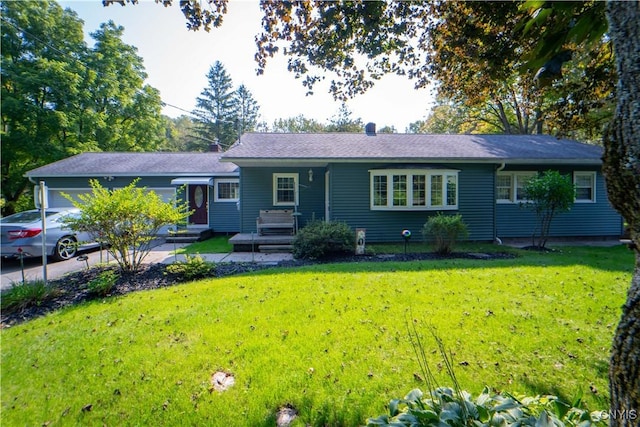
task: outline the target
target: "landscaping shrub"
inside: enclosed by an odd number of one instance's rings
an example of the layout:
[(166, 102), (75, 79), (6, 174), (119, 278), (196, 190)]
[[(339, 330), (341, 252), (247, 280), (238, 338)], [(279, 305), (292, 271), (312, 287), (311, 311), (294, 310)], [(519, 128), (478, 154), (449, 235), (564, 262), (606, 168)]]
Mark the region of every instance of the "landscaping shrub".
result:
[(1, 296), (1, 302), (0, 306), (3, 311), (11, 312), (20, 311), (33, 306), (38, 306), (56, 294), (57, 289), (53, 287), (47, 286), (43, 280), (37, 280), (20, 283), (14, 283), (11, 288), (3, 292)]
[(293, 241), (293, 257), (301, 259), (308, 259), (312, 260), (325, 258), (329, 256), (353, 252), (355, 247), (355, 233), (346, 223), (335, 221), (326, 222), (319, 220), (313, 220), (299, 231)]
[(466, 238), (468, 235), (468, 229), (460, 214), (452, 215), (446, 215), (439, 212), (437, 215), (430, 217), (423, 227), (422, 231), (424, 238), (428, 241), (434, 241), (435, 252), (442, 254), (447, 254), (451, 253), (456, 241), (460, 238)]
[(96, 278), (88, 282), (87, 286), (90, 293), (95, 295), (102, 296), (107, 296), (111, 292), (115, 285), (119, 277), (115, 271), (111, 270), (105, 270), (99, 274)]
[(214, 263), (206, 261), (200, 254), (193, 255), (185, 254), (185, 261), (181, 261), (168, 265), (165, 270), (165, 274), (172, 274), (180, 276), (185, 280), (191, 280), (206, 277), (210, 274), (215, 265)]

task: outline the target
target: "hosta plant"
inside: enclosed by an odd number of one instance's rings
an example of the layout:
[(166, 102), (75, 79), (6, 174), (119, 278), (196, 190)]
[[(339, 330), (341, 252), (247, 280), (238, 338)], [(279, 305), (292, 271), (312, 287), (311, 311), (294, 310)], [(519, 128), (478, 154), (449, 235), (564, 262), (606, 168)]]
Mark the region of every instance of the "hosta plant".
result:
[(487, 387), (475, 400), (467, 391), (457, 391), (451, 388), (440, 387), (425, 395), (420, 389), (414, 389), (403, 399), (393, 399), (389, 405), (389, 413), (378, 417), (368, 419), (367, 426), (456, 427), (524, 426), (547, 427), (572, 426), (606, 426), (608, 417), (605, 411), (590, 412), (565, 403), (554, 396), (542, 396), (518, 398), (505, 393), (491, 395)]

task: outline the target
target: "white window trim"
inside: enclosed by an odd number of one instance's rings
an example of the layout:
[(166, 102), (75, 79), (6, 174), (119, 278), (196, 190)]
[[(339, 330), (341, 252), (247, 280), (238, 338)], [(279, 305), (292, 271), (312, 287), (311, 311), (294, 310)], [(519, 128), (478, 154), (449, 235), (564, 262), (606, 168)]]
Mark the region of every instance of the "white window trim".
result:
[[(299, 173), (273, 173), (273, 183), (272, 187), (273, 199), (273, 206), (299, 206)], [(278, 178), (294, 178), (294, 202), (279, 202), (277, 199), (277, 182)]]
[(529, 200), (525, 199), (518, 200), (517, 192), (518, 188), (518, 179), (524, 177), (530, 178), (530, 177), (539, 175), (537, 171), (513, 171), (511, 172), (497, 172), (496, 176), (511, 176), (511, 199), (497, 199), (497, 184), (496, 187), (496, 203), (503, 204), (508, 204), (525, 203)]
[(596, 172), (592, 171), (574, 171), (573, 175), (573, 179), (574, 187), (576, 184), (576, 176), (590, 176), (592, 184), (592, 199), (586, 200), (588, 199), (580, 199), (576, 198), (574, 202), (577, 203), (596, 203), (596, 190), (597, 176)]
[(239, 197), (235, 198), (220, 198), (219, 195), (219, 189), (218, 185), (222, 183), (234, 183), (239, 185), (239, 179), (236, 179), (231, 178), (227, 179), (215, 179), (214, 182), (214, 201), (217, 202), (237, 202), (239, 201)]
[[(459, 170), (443, 169), (376, 169), (374, 170), (369, 170), (370, 176), (370, 210), (383, 211), (421, 211), (444, 210), (457, 210), (459, 201)], [(393, 206), (393, 175), (402, 175), (407, 176), (407, 204), (400, 206)], [(374, 176), (387, 176), (387, 203), (383, 206), (374, 205), (375, 196), (374, 189)], [(413, 206), (413, 177), (417, 175), (420, 176), (426, 176), (425, 189), (425, 205)], [(435, 175), (439, 175), (443, 176), (442, 191), (443, 205), (431, 205), (431, 177)], [(448, 177), (455, 177), (455, 205), (446, 205)]]

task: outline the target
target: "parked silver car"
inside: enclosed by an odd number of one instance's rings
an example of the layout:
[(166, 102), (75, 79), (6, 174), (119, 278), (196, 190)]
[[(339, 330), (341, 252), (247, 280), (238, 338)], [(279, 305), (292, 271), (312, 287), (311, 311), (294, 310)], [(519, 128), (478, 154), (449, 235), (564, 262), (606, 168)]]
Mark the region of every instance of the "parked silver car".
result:
[[(15, 257), (21, 254), (26, 257), (37, 257), (42, 256), (42, 229), (41, 212), (37, 210), (30, 210), (11, 215), (0, 219), (1, 236), (1, 257)], [(88, 233), (75, 233), (63, 225), (62, 219), (69, 215), (78, 215), (80, 210), (69, 208), (51, 208), (46, 210), (46, 253), (56, 260), (66, 260), (75, 256), (79, 250), (99, 246), (97, 242), (93, 241)]]

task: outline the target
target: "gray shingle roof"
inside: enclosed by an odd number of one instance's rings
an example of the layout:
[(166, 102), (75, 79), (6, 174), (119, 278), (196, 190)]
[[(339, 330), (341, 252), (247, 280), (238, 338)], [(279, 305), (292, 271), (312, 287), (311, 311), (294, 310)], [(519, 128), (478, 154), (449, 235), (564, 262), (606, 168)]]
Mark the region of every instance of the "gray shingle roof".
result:
[(223, 155), (223, 160), (235, 162), (241, 165), (253, 162), (281, 160), (286, 161), (369, 161), (373, 160), (396, 161), (466, 161), (499, 162), (506, 161), (528, 163), (539, 162), (558, 163), (563, 162), (572, 163), (601, 164), (602, 147), (544, 135), (437, 135), (415, 134), (380, 134), (369, 136), (365, 134), (337, 133), (308, 134), (258, 133), (243, 134), (241, 140)]
[(195, 152), (147, 152), (143, 153), (133, 152), (90, 152), (76, 155), (29, 171), (25, 175), (29, 177), (91, 177), (103, 175), (120, 176), (212, 176), (218, 174), (225, 174), (237, 173), (237, 166), (231, 163), (220, 163), (221, 152), (207, 152), (203, 153)]

